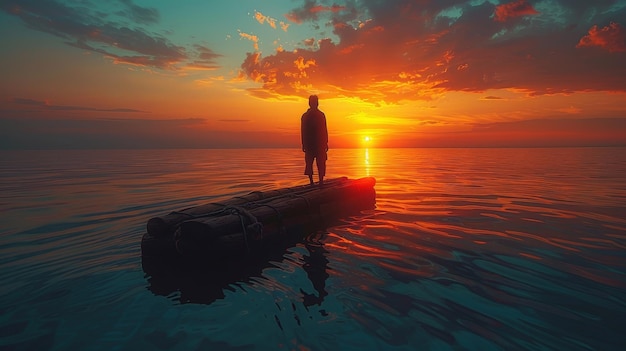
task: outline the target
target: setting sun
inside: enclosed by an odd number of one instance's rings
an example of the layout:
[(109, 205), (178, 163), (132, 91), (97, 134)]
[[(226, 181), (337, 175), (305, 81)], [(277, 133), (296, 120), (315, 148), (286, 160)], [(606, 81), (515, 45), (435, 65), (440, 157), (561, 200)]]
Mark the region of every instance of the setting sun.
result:
[(362, 147), (367, 149), (372, 147), (372, 138), (368, 135), (366, 135), (362, 137), (361, 142)]

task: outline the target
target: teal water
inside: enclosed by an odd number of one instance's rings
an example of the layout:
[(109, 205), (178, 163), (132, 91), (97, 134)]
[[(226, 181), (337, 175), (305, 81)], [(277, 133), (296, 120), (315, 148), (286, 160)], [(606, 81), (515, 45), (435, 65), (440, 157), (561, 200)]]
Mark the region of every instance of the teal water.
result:
[(216, 201), (252, 191), (305, 184), (302, 153), (297, 150), (131, 150), (102, 151), (0, 151), (0, 350), (581, 350), (621, 350), (625, 345), (626, 277), (626, 148), (574, 148), (566, 149), (381, 149), (329, 150), (328, 177), (376, 177), (377, 207), (315, 233), (302, 233), (303, 239), (262, 263), (221, 281), (207, 272), (174, 272), (167, 278), (147, 275), (141, 265), (140, 242), (148, 218), (189, 206)]

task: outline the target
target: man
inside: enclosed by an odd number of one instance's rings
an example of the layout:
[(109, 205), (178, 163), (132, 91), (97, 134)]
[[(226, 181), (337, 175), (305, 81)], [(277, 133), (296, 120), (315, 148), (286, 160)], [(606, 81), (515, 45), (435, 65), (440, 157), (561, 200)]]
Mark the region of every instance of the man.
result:
[(316, 95), (309, 96), (309, 104), (310, 108), (302, 115), (301, 122), (301, 127), (302, 149), (305, 154), (305, 169), (304, 174), (308, 175), (311, 185), (314, 184), (313, 179), (313, 161), (316, 160), (320, 185), (323, 185), (323, 179), (325, 175), (328, 146), (328, 134), (325, 114), (318, 109), (319, 102)]

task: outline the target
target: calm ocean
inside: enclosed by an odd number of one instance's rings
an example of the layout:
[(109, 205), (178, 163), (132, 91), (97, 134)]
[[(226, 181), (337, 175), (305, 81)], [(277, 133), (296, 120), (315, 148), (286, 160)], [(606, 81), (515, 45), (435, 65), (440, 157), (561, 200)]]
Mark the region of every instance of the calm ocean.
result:
[(298, 149), (238, 150), (0, 151), (0, 350), (624, 350), (626, 338), (626, 148), (565, 148), (559, 149), (342, 149), (329, 151), (328, 177), (376, 177), (377, 207), (305, 237), (297, 245), (284, 249), (276, 258), (229, 279), (217, 279), (203, 272), (178, 272), (167, 277), (149, 276), (143, 270), (139, 246), (147, 219), (193, 205), (217, 201), (254, 191), (304, 184), (303, 155)]

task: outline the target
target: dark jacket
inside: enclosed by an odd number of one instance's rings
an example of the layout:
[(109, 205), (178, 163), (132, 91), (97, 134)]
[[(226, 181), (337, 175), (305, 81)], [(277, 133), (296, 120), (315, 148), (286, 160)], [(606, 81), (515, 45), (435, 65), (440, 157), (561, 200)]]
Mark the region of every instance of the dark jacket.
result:
[(302, 115), (301, 122), (301, 134), (303, 151), (316, 154), (328, 151), (328, 134), (325, 114), (317, 108), (310, 108)]

